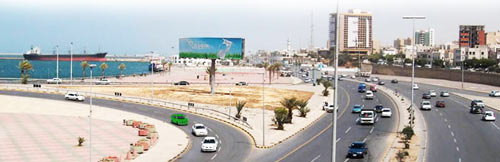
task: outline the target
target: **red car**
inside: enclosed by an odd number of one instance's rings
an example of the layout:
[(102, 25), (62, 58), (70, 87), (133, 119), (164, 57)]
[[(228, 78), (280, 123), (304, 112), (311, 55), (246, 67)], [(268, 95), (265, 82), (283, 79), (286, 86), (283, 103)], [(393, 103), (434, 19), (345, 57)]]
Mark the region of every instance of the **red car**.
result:
[(439, 107), (443, 107), (444, 108), (446, 106), (445, 101), (436, 101), (436, 105), (434, 106)]
[(376, 85), (371, 84), (370, 87), (370, 91), (375, 92), (377, 92), (377, 88)]

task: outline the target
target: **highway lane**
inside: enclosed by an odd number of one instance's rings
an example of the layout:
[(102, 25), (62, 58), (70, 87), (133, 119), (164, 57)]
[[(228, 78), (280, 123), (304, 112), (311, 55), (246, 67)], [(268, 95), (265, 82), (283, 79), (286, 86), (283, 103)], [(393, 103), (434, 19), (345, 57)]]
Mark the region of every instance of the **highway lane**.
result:
[[(191, 149), (183, 155), (178, 161), (244, 161), (252, 150), (253, 146), (248, 136), (236, 128), (227, 125), (220, 122), (195, 115), (184, 113), (190, 121), (188, 126), (179, 126), (179, 128), (187, 133), (191, 141)], [(143, 115), (169, 123), (170, 121), (170, 115), (174, 113), (182, 113), (173, 110), (138, 104), (114, 101), (98, 99), (93, 99), (93, 104), (96, 105), (126, 111)], [(191, 127), (193, 123), (204, 123), (209, 129), (209, 136), (215, 136), (219, 139), (221, 143), (219, 151), (214, 153), (202, 153), (200, 150), (201, 141), (204, 137), (194, 137), (191, 133)], [(63, 95), (47, 94), (12, 91), (0, 91), (0, 94), (18, 96), (39, 98), (64, 101)], [(168, 138), (168, 135), (159, 134), (160, 138)], [(81, 104), (89, 104), (89, 99), (88, 98)]]
[[(372, 108), (377, 104), (383, 104), (384, 106), (393, 108), (393, 113), (397, 113), (391, 101), (387, 96), (383, 95), (379, 92), (375, 94), (375, 99), (368, 101), (363, 100), (364, 93), (357, 93), (358, 83), (347, 81), (339, 81), (340, 90), (339, 95), (340, 109), (337, 130), (337, 161), (345, 161), (349, 145), (354, 141), (366, 141), (370, 149), (369, 156), (364, 159), (348, 160), (351, 161), (369, 161), (380, 160), (388, 147), (387, 138), (391, 132), (395, 132), (395, 125), (398, 119), (396, 114), (391, 118), (379, 118), (375, 125), (361, 125), (357, 124), (358, 114), (350, 113), (354, 104), (360, 104), (365, 105), (365, 108)], [(282, 144), (270, 149), (268, 153), (254, 158), (257, 160), (266, 161), (276, 161), (276, 160), (297, 162), (308, 161), (329, 161), (331, 158), (331, 142), (332, 132), (331, 121), (332, 114), (328, 114), (311, 127), (298, 135)], [(345, 103), (346, 98), (349, 102)], [(260, 157), (266, 157), (264, 160)]]
[[(499, 121), (491, 122), (487, 122), (481, 121), (481, 116), (477, 114), (471, 114), (468, 110), (471, 101), (452, 94), (450, 97), (434, 97), (430, 100), (433, 105), (432, 111), (422, 111), (424, 119), (427, 124), (428, 134), (428, 138), (426, 154), (426, 161), (498, 161), (500, 157), (497, 150), (500, 150), (500, 130), (494, 126), (499, 126)], [(442, 89), (451, 92), (456, 92), (483, 96), (488, 94), (449, 88), (417, 83), (421, 89), (415, 91), (415, 104), (419, 107), (422, 100), (422, 94), (432, 89), (439, 93)], [(409, 98), (411, 94), (409, 82), (401, 82), (397, 84), (391, 84), (390, 81), (386, 81), (386, 86), (396, 90)], [(446, 103), (446, 108), (435, 108), (434, 104), (438, 100), (444, 100)], [(491, 110), (489, 107), (485, 109)]]

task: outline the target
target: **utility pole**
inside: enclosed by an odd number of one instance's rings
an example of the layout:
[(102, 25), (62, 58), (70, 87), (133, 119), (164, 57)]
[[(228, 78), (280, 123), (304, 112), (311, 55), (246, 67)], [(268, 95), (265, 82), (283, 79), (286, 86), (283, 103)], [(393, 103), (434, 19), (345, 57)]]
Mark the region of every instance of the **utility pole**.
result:
[(332, 120), (333, 125), (332, 142), (332, 154), (331, 161), (334, 162), (336, 161), (336, 146), (337, 118), (337, 113), (336, 109), (338, 108), (337, 99), (338, 76), (338, 62), (339, 44), (340, 46), (339, 39), (339, 35), (340, 33), (339, 28), (340, 24), (339, 20), (340, 16), (339, 3), (340, 0), (337, 0), (337, 7), (336, 22), (335, 20), (336, 25), (335, 32), (336, 32), (335, 37), (335, 57), (334, 64), (335, 68), (334, 77), (334, 88), (333, 86), (334, 94), (333, 100), (334, 108)]
[(95, 64), (91, 64), (89, 65), (90, 71), (90, 81), (91, 79), (90, 86), (90, 95), (89, 93), (90, 99), (89, 117), (89, 162), (93, 161), (92, 160), (92, 121), (92, 90), (93, 82), (92, 78), (93, 72), (93, 68), (97, 66)]

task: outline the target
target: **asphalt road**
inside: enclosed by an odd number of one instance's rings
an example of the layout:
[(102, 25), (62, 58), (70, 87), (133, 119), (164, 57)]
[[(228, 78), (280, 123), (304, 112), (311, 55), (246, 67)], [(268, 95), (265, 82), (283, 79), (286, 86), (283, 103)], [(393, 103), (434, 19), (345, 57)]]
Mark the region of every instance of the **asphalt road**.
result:
[[(357, 93), (358, 83), (347, 81), (339, 81), (339, 115), (337, 129), (337, 140), (336, 161), (380, 161), (389, 146), (387, 142), (389, 134), (396, 131), (396, 125), (398, 118), (397, 111), (389, 98), (379, 92), (375, 93), (375, 99), (367, 101), (363, 99), (364, 93)], [(270, 149), (266, 150), (257, 149), (248, 161), (284, 161), (288, 162), (323, 161), (331, 161), (332, 129), (332, 114), (330, 113), (321, 118), (319, 121), (309, 128), (281, 144)], [(365, 108), (373, 108), (377, 103), (392, 108), (394, 114), (392, 118), (380, 118), (380, 113), (378, 121), (375, 125), (360, 125), (357, 123), (358, 115), (350, 112), (354, 104), (360, 104), (365, 106)], [(363, 159), (346, 159), (348, 147), (353, 141), (367, 141), (369, 149), (369, 155)]]
[[(422, 111), (423, 116), (427, 126), (428, 137), (425, 161), (455, 162), (460, 161), (499, 161), (500, 157), (499, 151), (500, 149), (500, 120), (492, 122), (481, 121), (481, 114), (473, 114), (469, 113), (469, 107), (471, 101), (452, 94), (450, 97), (440, 97), (439, 94), (442, 90), (480, 96), (486, 96), (489, 94), (476, 92), (417, 83), (421, 89), (415, 91), (414, 103), (419, 107), (422, 100), (422, 94), (430, 89), (434, 90), (438, 93), (438, 97), (432, 97), (430, 100), (433, 106), (431, 111)], [(389, 80), (385, 80), (386, 86), (395, 90), (409, 98), (411, 95), (410, 82), (400, 82), (397, 84), (392, 84)], [(436, 108), (434, 105), (437, 100), (444, 100), (446, 104), (446, 108)], [(498, 116), (500, 112), (493, 110)], [(491, 110), (493, 109), (487, 107), (486, 110)], [(420, 111), (418, 108), (416, 111)]]
[[(191, 142), (191, 149), (183, 155), (179, 160), (188, 162), (197, 161), (244, 161), (252, 151), (253, 146), (248, 136), (236, 128), (227, 125), (217, 121), (190, 114), (184, 113), (189, 120), (189, 126), (179, 126), (179, 128), (189, 134)], [(93, 104), (96, 105), (130, 112), (143, 115), (163, 121), (169, 124), (170, 120), (170, 115), (174, 113), (182, 113), (173, 110), (138, 104), (114, 101), (98, 99), (93, 99)], [(215, 136), (220, 142), (219, 149), (217, 152), (209, 153), (201, 153), (200, 148), (203, 137), (194, 137), (191, 133), (191, 127), (193, 123), (204, 123), (209, 129), (209, 136)], [(47, 94), (25, 92), (9, 91), (0, 91), (0, 94), (18, 96), (39, 98), (64, 101), (63, 95)], [(89, 99), (88, 98), (81, 104), (89, 104)], [(160, 139), (163, 137), (168, 139), (168, 135), (160, 135)], [(72, 101), (66, 101), (67, 102), (74, 102)]]

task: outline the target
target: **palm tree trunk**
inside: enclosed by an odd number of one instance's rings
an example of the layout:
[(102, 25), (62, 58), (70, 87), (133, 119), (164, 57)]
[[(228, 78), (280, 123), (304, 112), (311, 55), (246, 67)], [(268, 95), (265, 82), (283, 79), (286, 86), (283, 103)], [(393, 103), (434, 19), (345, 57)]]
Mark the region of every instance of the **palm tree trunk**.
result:
[(86, 79), (85, 78), (85, 68), (83, 68), (83, 69), (82, 73), (83, 71), (82, 80)]
[(272, 76), (272, 72), (273, 71), (269, 70), (269, 84), (271, 84)]

